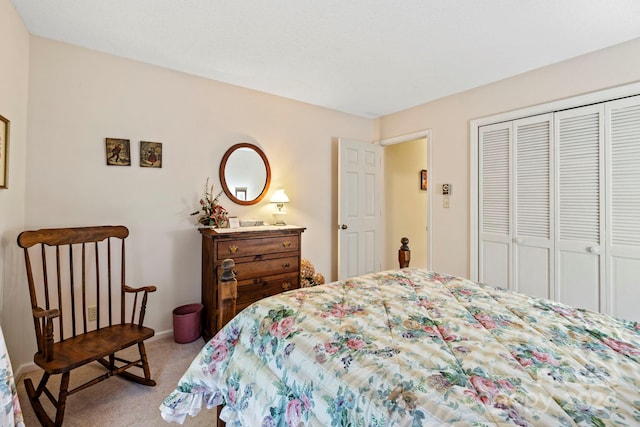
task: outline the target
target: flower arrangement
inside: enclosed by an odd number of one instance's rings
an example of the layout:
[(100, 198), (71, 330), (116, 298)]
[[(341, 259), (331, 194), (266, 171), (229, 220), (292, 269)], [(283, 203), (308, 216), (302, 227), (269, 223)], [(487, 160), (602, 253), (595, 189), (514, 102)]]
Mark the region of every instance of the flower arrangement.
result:
[(218, 200), (223, 191), (221, 191), (213, 198), (213, 185), (209, 186), (209, 177), (205, 184), (203, 199), (202, 197), (199, 202), (201, 208), (190, 215), (199, 215), (197, 219), (199, 224), (210, 226), (217, 228), (223, 228), (227, 226), (228, 220), (228, 213), (226, 209), (220, 205)]
[(300, 287), (309, 287), (324, 284), (325, 280), (324, 276), (320, 273), (316, 273), (313, 265), (308, 259), (301, 259), (300, 274)]

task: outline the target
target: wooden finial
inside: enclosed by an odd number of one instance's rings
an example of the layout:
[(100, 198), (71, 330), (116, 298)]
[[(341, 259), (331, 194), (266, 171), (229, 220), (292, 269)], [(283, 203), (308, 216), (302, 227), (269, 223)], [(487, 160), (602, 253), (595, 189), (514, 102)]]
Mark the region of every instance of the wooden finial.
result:
[(409, 246), (408, 247), (409, 240), (406, 236), (401, 239), (401, 246), (398, 252), (398, 259), (400, 268), (404, 268), (409, 267), (411, 256), (411, 252)]
[(218, 291), (217, 324), (218, 331), (235, 316), (237, 296), (237, 282), (234, 270), (235, 264), (232, 259), (226, 259), (221, 263), (222, 271), (220, 275), (220, 283)]
[(233, 259), (225, 259), (222, 263), (222, 270), (223, 270), (220, 276), (221, 281), (230, 281), (235, 279), (235, 275), (234, 271), (235, 263)]

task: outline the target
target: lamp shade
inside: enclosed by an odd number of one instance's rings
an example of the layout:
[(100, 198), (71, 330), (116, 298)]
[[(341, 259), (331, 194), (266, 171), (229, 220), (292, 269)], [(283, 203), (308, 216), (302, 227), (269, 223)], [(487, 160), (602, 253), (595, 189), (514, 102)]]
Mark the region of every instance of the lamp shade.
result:
[(281, 204), (285, 203), (289, 203), (289, 199), (284, 190), (285, 189), (279, 188), (281, 189), (276, 190), (271, 199), (271, 203)]
[(286, 212), (283, 209), (285, 203), (289, 203), (289, 199), (285, 192), (282, 188), (276, 190), (271, 199), (270, 202), (275, 204), (277, 209), (273, 214), (275, 221), (275, 225), (286, 225), (284, 221), (284, 217), (286, 216)]

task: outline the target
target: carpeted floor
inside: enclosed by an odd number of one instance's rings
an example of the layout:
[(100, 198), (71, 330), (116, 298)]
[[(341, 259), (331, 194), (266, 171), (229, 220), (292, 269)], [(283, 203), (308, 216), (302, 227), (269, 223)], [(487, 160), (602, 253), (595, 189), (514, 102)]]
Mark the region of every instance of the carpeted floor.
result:
[[(161, 403), (175, 388), (180, 378), (204, 344), (202, 338), (187, 344), (176, 344), (171, 336), (149, 341), (145, 344), (153, 378), (158, 384), (154, 387), (148, 387), (125, 380), (116, 376), (108, 379), (68, 397), (63, 425), (67, 427), (86, 426), (155, 426), (170, 425), (161, 418), (159, 408)], [(26, 427), (36, 427), (40, 425), (33, 411), (25, 391), (24, 378), (31, 378), (36, 388), (41, 376), (41, 370), (25, 373), (16, 384)], [(100, 365), (94, 363), (72, 371), (70, 379), (70, 389), (104, 372)], [(204, 409), (196, 418), (188, 417), (184, 426), (215, 426), (216, 418), (215, 409), (209, 410)], [(58, 390), (60, 375), (55, 375), (49, 382), (51, 390)], [(138, 348), (134, 346), (133, 351), (135, 356)], [(44, 401), (48, 405), (48, 400), (45, 396)], [(52, 405), (50, 414), (54, 413)]]

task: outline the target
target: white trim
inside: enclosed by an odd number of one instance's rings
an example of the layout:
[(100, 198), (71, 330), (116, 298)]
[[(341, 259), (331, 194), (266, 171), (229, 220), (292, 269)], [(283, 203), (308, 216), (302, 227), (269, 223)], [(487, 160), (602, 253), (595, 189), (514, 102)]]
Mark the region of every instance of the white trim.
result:
[(485, 125), (523, 118), (530, 116), (548, 113), (632, 96), (640, 94), (640, 82), (633, 83), (619, 86), (537, 105), (507, 112), (470, 120), (470, 195), (470, 276), (471, 280), (478, 280), (478, 179), (478, 128)]
[(478, 154), (478, 130), (479, 126), (475, 120), (471, 120), (470, 125), (470, 183), (469, 192), (470, 214), (469, 232), (470, 240), (470, 279), (474, 281), (478, 281), (479, 267), (479, 255), (478, 251), (479, 239), (479, 207), (478, 200), (479, 196), (478, 181)]
[(412, 133), (389, 138), (382, 139), (377, 141), (376, 142), (383, 146), (390, 145), (398, 143), (407, 142), (419, 139), (425, 138), (429, 138), (431, 132), (431, 128), (426, 130), (418, 131)]
[[(427, 165), (428, 183), (429, 183), (427, 191), (428, 204), (427, 211), (427, 269), (432, 270), (433, 260), (432, 229), (432, 219), (433, 193), (432, 191), (434, 179), (432, 173), (433, 173), (432, 160), (432, 129), (427, 129), (407, 134), (383, 139), (375, 141), (383, 147), (399, 143), (408, 142), (420, 139), (426, 138), (427, 144)], [(386, 247), (386, 242), (384, 242), (382, 247)]]

